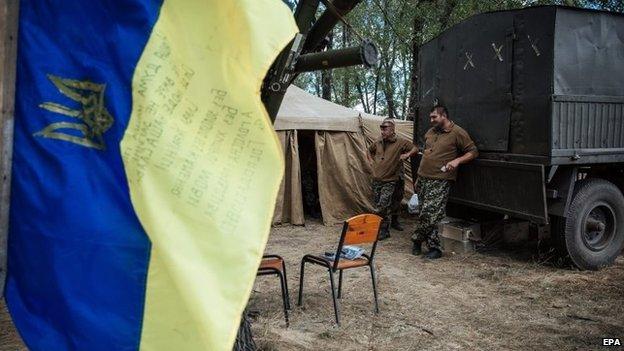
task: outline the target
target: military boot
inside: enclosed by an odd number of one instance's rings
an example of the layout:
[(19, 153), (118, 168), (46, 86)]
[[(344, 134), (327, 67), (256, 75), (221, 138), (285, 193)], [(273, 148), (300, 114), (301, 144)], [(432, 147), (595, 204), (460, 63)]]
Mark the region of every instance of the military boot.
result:
[(382, 241), (387, 239), (390, 238), (390, 235), (388, 230), (386, 229), (381, 231), (380, 232), (378, 238), (379, 241)]
[(404, 229), (404, 228), (400, 223), (398, 217), (400, 216), (396, 215), (392, 215), (391, 218), (391, 228), (395, 229), (398, 231), (403, 231)]
[(430, 249), (430, 250), (424, 257), (424, 258), (433, 260), (434, 259), (438, 259), (442, 257), (442, 253), (441, 250), (433, 248), (434, 249)]
[(413, 255), (418, 256), (422, 254), (422, 242), (418, 241), (413, 241), (412, 254)]

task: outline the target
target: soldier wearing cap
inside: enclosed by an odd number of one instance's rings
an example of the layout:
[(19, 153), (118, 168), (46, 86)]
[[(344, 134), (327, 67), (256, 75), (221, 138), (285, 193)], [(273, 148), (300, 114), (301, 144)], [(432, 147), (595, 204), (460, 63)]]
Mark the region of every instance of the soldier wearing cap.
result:
[(395, 132), (395, 124), (393, 119), (388, 118), (383, 120), (380, 126), (381, 130), (381, 137), (369, 146), (369, 152), (368, 156), (372, 163), (373, 178), (372, 185), (374, 195), (373, 202), (375, 207), (374, 212), (384, 218), (380, 230), (379, 239), (383, 240), (389, 237), (389, 232), (390, 216), (392, 209), (392, 200), (402, 169), (404, 160), (417, 153), (417, 147), (408, 140), (398, 137)]
[(469, 162), (478, 156), (477, 148), (467, 132), (450, 120), (447, 108), (441, 105), (437, 105), (430, 110), (430, 121), (432, 126), (425, 135), (425, 146), (418, 172), (418, 178), (414, 186), (421, 202), (421, 208), (418, 223), (412, 237), (413, 243), (412, 254), (417, 255), (421, 254), (422, 242), (426, 243), (429, 249), (425, 257), (431, 259), (436, 259), (442, 257), (441, 245), (437, 230), (437, 225), (445, 216), (445, 208), (452, 182), (457, 179), (457, 170), (460, 165)]

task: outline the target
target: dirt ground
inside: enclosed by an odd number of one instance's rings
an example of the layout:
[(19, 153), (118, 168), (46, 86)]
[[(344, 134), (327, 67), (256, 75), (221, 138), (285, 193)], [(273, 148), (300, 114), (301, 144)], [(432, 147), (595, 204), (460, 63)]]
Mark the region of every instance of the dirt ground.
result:
[[(273, 229), (266, 252), (282, 255), (287, 262), (288, 280), (292, 306), (290, 328), (285, 328), (277, 277), (258, 277), (251, 298), (251, 309), (259, 314), (253, 325), (254, 337), (262, 350), (578, 350), (600, 349), (602, 337), (624, 337), (624, 257), (620, 257), (614, 266), (598, 272), (584, 272), (556, 267), (539, 261), (536, 247), (490, 250), (486, 253), (448, 255), (437, 261), (428, 262), (411, 254), (410, 231), (392, 232), (392, 238), (380, 243), (376, 257), (380, 305), (380, 314), (373, 314), (373, 298), (369, 271), (363, 268), (345, 272), (341, 308), (341, 327), (335, 327), (328, 274), (321, 266), (306, 266), (303, 308), (296, 305), (299, 281), (299, 265), (301, 257), (307, 253), (320, 254), (331, 249), (337, 241), (341, 226), (327, 227), (312, 222), (305, 227), (286, 226)], [(414, 223), (407, 221), (404, 227), (413, 228)]]
[[(540, 261), (536, 249), (530, 246), (521, 250), (501, 248), (480, 253), (448, 255), (431, 263), (410, 254), (409, 230), (402, 232), (393, 231), (390, 239), (380, 243), (376, 257), (380, 305), (380, 314), (374, 315), (370, 275), (367, 269), (355, 269), (344, 273), (343, 297), (340, 302), (341, 327), (335, 326), (327, 271), (315, 265), (306, 270), (304, 302), (303, 307), (296, 306), (299, 281), (299, 261), (305, 253), (320, 254), (333, 248), (340, 232), (340, 226), (326, 227), (314, 221), (303, 227), (283, 226), (272, 229), (267, 252), (281, 255), (287, 260), (288, 280), (291, 298), (290, 327), (285, 327), (277, 277), (267, 276), (257, 278), (249, 308), (254, 313), (253, 332), (260, 350), (552, 350), (586, 350), (601, 349), (601, 337), (618, 337), (624, 341), (624, 257), (620, 257), (614, 266), (598, 272), (582, 272), (567, 268), (558, 268)], [(0, 307), (0, 350), (25, 350), (10, 321), (3, 301)], [(408, 229), (415, 224), (407, 219), (404, 224)]]
[(0, 299), (0, 351), (26, 351), (27, 349), (22, 342), (13, 325), (6, 307), (4, 299)]

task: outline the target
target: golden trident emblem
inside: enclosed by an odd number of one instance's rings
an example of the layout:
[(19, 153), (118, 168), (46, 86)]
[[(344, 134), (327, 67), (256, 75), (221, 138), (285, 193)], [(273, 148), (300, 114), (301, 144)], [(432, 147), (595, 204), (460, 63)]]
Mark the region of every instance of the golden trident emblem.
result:
[[(53, 75), (46, 75), (50, 80), (59, 90), (62, 94), (79, 103), (80, 109), (73, 109), (60, 104), (49, 102), (44, 102), (38, 106), (44, 109), (60, 114), (81, 120), (80, 122), (58, 122), (52, 123), (33, 135), (37, 136), (62, 140), (97, 149), (102, 150), (106, 148), (102, 135), (112, 126), (114, 119), (104, 105), (104, 95), (106, 84), (99, 84), (89, 81), (81, 81), (61, 78)], [(67, 133), (61, 130), (73, 129), (81, 132), (82, 136)]]

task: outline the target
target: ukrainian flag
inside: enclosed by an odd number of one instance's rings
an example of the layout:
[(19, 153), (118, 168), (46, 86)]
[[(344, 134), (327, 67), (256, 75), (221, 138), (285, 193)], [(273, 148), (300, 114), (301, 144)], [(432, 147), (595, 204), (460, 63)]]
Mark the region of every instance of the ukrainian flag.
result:
[(273, 206), (283, 168), (280, 147), (259, 97), (261, 82), (276, 55), (292, 38), (296, 29), (290, 10), (279, 0), (46, 0), (21, 0), (20, 5), (17, 86), (8, 271), (5, 295), (14, 323), (30, 350), (230, 350), (266, 243)]

